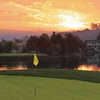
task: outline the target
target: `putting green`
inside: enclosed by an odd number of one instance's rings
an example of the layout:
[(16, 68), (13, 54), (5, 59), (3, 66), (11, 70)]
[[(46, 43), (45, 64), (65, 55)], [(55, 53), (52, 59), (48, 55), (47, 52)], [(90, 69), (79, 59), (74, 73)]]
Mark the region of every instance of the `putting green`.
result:
[(100, 84), (98, 83), (84, 81), (74, 80), (65, 79), (49, 78), (42, 77), (24, 76), (16, 76), (0, 75), (0, 100), (100, 100)]

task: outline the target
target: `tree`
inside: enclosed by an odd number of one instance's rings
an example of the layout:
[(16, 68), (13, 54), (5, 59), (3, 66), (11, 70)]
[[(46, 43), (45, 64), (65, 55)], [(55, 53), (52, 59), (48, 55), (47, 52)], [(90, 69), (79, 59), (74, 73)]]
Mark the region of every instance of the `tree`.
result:
[(48, 53), (49, 52), (50, 44), (50, 40), (48, 35), (44, 33), (41, 35), (40, 35), (38, 43), (38, 47), (40, 52), (44, 53)]
[(0, 43), (0, 53), (4, 52), (3, 51), (3, 47), (1, 41)]
[(14, 43), (12, 41), (6, 40), (2, 40), (1, 45), (2, 43), (2, 51), (6, 53), (7, 53), (11, 52), (14, 47)]
[(25, 46), (26, 50), (31, 51), (37, 50), (38, 48), (38, 37), (36, 36), (29, 36), (31, 37), (27, 40), (26, 44), (26, 48)]
[(61, 57), (62, 61), (62, 66), (68, 66), (70, 68), (74, 66), (72, 65), (78, 65), (80, 58), (81, 49), (83, 44), (81, 43), (83, 43), (78, 36), (76, 36), (70, 33), (65, 33), (64, 36), (65, 36), (62, 43), (62, 48), (61, 46), (62, 50), (61, 52), (62, 58)]
[(60, 33), (56, 34), (54, 31), (53, 34), (52, 34), (50, 39), (51, 47), (51, 52), (54, 54), (60, 54), (61, 52), (63, 40), (64, 40), (62, 35)]
[(71, 54), (79, 52), (81, 46), (81, 42), (82, 42), (79, 37), (74, 35), (70, 33), (65, 33), (65, 37), (66, 47), (66, 52), (67, 54)]

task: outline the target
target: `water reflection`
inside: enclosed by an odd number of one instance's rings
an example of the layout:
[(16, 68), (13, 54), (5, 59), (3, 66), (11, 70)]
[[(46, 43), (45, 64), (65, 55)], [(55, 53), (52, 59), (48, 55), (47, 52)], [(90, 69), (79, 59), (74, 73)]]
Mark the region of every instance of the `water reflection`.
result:
[(4, 69), (7, 70), (5, 69), (9, 70), (7, 69), (12, 70), (17, 68), (18, 69), (23, 69), (23, 67), (27, 66), (28, 68), (32, 68), (33, 64), (32, 66), (32, 57), (0, 57), (0, 69)]
[[(0, 57), (0, 67), (5, 67), (5, 66), (9, 68), (10, 69), (14, 69), (10, 67), (12, 67), (21, 65), (22, 66), (26, 66), (30, 69), (34, 67), (33, 64), (33, 57), (31, 56), (23, 56), (25, 57), (21, 56), (18, 56), (14, 57)], [(46, 56), (39, 56), (39, 63), (38, 68), (49, 68), (53, 67), (51, 68), (59, 67), (61, 65), (61, 61), (59, 57), (54, 57), (48, 56), (44, 57)], [(5, 68), (4, 68), (5, 70), (7, 69)]]
[(19, 66), (13, 67), (8, 67), (4, 66), (0, 67), (0, 71), (13, 70), (27, 70), (28, 68), (28, 67), (20, 65)]

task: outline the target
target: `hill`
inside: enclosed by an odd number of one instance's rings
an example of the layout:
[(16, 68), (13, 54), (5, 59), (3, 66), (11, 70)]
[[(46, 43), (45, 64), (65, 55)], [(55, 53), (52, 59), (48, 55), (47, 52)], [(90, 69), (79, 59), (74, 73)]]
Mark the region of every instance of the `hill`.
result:
[[(8, 30), (0, 30), (0, 40), (4, 39), (9, 40), (13, 40), (15, 38), (19, 38), (20, 39), (26, 36), (34, 35), (38, 35), (37, 36), (41, 34), (42, 33), (48, 33), (49, 35), (53, 32), (37, 32), (39, 31), (36, 32), (32, 31), (34, 32), (30, 31), (22, 31)], [(96, 39), (97, 36), (100, 32), (100, 30), (84, 30), (82, 31), (78, 31), (70, 32), (73, 34), (78, 36), (83, 40), (89, 40), (87, 39), (91, 40)], [(67, 32), (65, 32), (58, 32), (62, 34), (65, 33)]]
[[(100, 34), (100, 30), (82, 30), (84, 31), (79, 31), (69, 32), (71, 33), (75, 35), (80, 37), (81, 40), (92, 40), (97, 39), (95, 38), (99, 35), (97, 34)], [(68, 33), (68, 32), (58, 32), (61, 34)]]
[(7, 40), (13, 40), (15, 38), (21, 39), (27, 36), (34, 35), (38, 35), (42, 32), (37, 32), (27, 31), (23, 31), (9, 30), (0, 30), (0, 40), (4, 39)]
[(80, 37), (80, 39), (85, 40), (92, 40), (97, 39), (95, 38), (99, 35), (97, 34), (100, 34), (100, 30), (82, 30), (84, 31), (72, 32), (72, 33)]

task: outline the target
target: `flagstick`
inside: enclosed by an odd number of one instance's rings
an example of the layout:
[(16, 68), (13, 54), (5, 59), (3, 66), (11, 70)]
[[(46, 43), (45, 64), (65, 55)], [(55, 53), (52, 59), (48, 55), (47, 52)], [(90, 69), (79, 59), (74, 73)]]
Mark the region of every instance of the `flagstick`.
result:
[(34, 88), (34, 96), (37, 96), (37, 88)]

